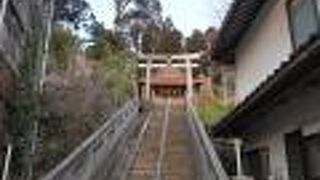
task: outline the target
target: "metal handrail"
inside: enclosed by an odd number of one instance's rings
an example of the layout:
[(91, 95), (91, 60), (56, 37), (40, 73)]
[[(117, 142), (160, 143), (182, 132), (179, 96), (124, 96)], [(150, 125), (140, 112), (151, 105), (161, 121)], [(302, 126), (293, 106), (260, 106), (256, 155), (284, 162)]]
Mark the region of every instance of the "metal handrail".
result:
[(133, 149), (133, 150), (128, 158), (128, 159), (123, 170), (120, 178), (118, 179), (123, 180), (127, 180), (128, 176), (129, 178), (130, 169), (134, 163), (135, 159), (137, 156), (138, 152), (141, 147), (141, 145), (144, 139), (145, 134), (146, 134), (148, 129), (150, 125), (151, 119), (151, 113), (150, 111), (147, 117), (142, 126), (141, 131), (140, 131), (135, 145)]
[(225, 170), (222, 165), (222, 164), (212, 143), (197, 113), (192, 105), (188, 107), (189, 119), (188, 119), (190, 124), (193, 137), (196, 144), (194, 147), (197, 148), (196, 151), (198, 153), (199, 161), (199, 168), (201, 172), (201, 179), (204, 180), (210, 180), (214, 179), (223, 180), (229, 180), (229, 178)]
[[(138, 112), (139, 105), (139, 101), (136, 99), (129, 102), (121, 109), (117, 112), (99, 129), (86, 140), (79, 146), (65, 159), (55, 168), (40, 180), (87, 180), (103, 178), (104, 177), (97, 177), (98, 171), (104, 168), (104, 172), (108, 172), (108, 167), (112, 167), (113, 163), (111, 159), (113, 151), (117, 148), (117, 146), (130, 127), (134, 120)], [(100, 176), (104, 176), (104, 174)]]
[(161, 135), (160, 146), (160, 150), (158, 158), (156, 164), (155, 175), (153, 179), (156, 180), (161, 180), (162, 178), (162, 169), (164, 158), (166, 151), (166, 146), (168, 133), (169, 119), (169, 114), (171, 101), (172, 100), (168, 99), (165, 110), (165, 117), (162, 129)]

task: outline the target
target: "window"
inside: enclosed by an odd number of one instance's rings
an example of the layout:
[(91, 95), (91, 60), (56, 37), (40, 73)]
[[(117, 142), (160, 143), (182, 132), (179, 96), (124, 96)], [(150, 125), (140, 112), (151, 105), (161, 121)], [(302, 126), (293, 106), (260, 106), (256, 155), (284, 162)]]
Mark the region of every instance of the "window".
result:
[(318, 32), (318, 18), (317, 14), (318, 14), (316, 5), (317, 5), (315, 0), (292, 0), (289, 4), (288, 8), (290, 20), (290, 26), (292, 35), (292, 39), (294, 47), (296, 48), (302, 45), (307, 42), (312, 35)]

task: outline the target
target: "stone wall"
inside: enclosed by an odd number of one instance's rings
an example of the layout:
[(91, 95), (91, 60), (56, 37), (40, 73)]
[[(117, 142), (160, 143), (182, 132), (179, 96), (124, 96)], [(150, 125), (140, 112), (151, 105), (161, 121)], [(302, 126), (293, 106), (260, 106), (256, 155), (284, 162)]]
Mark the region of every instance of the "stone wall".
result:
[(275, 69), (279, 68), (282, 63), (289, 59), (288, 57), (292, 52), (292, 48), (286, 8), (286, 0), (271, 0), (266, 4), (246, 34), (242, 39), (235, 53), (236, 61), (236, 101), (239, 103), (245, 99), (251, 93), (269, 76), (272, 75)]

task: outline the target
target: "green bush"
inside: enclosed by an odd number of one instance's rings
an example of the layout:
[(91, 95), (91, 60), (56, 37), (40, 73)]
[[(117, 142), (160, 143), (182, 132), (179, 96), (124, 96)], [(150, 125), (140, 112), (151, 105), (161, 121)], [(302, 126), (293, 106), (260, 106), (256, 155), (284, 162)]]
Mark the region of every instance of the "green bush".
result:
[(209, 105), (198, 106), (197, 109), (200, 119), (207, 125), (213, 125), (220, 121), (229, 111), (230, 113), (231, 107), (226, 105), (225, 105), (219, 101), (215, 101)]

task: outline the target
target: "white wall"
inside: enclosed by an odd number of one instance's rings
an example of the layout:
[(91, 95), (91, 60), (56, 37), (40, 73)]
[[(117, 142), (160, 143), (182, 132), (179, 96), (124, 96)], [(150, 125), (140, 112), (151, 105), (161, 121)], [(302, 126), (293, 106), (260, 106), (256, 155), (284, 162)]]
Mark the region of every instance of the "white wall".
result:
[(285, 139), (283, 135), (281, 134), (277, 134), (273, 136), (272, 137), (269, 143), (270, 157), (271, 171), (271, 175), (270, 179), (277, 180), (287, 180), (289, 179), (288, 172), (288, 167), (287, 163), (286, 154)]
[(320, 13), (320, 0), (316, 0), (317, 5), (317, 9)]
[(274, 72), (274, 70), (280, 66), (281, 62), (287, 60), (292, 50), (291, 40), (289, 30), (286, 6), (285, 7), (286, 0), (275, 0), (266, 5), (254, 23), (240, 43), (235, 53), (237, 70), (236, 71), (236, 101), (240, 102), (253, 91), (258, 87), (261, 82)]
[(305, 137), (320, 133), (320, 113), (319, 109), (320, 97), (320, 85), (311, 89), (305, 86), (301, 86), (297, 91), (301, 93), (295, 94), (295, 98), (291, 98), (285, 103), (280, 105), (273, 109), (263, 116), (258, 116), (253, 118), (245, 131), (246, 137), (246, 149), (251, 150), (259, 147), (268, 148), (270, 151), (270, 157), (271, 179), (278, 180), (289, 180), (288, 173), (288, 168), (286, 156), (285, 140), (285, 136), (287, 133), (291, 133), (297, 130), (301, 129)]
[(289, 180), (288, 173), (288, 169), (286, 155), (285, 139), (283, 134), (281, 133), (275, 133), (275, 134), (263, 136), (259, 136), (255, 141), (251, 142), (249, 146), (246, 146), (247, 150), (252, 150), (262, 148), (267, 148), (269, 151), (270, 173), (269, 180)]

